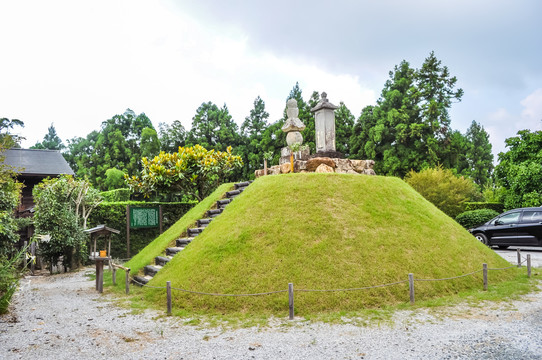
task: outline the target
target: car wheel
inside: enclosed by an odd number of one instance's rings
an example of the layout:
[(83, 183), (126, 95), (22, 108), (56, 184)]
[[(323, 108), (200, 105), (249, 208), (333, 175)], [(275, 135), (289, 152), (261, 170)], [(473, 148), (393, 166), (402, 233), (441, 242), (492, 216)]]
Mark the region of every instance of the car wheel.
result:
[(484, 234), (480, 233), (478, 233), (474, 235), (476, 239), (485, 245), (489, 246), (489, 242), (487, 238)]
[(510, 246), (500, 245), (497, 247), (502, 250), (508, 249), (509, 247)]

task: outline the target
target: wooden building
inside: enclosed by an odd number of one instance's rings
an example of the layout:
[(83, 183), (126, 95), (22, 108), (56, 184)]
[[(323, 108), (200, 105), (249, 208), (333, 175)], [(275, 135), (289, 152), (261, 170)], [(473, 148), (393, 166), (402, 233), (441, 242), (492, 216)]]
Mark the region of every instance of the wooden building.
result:
[[(60, 152), (55, 150), (20, 149), (15, 148), (4, 151), (4, 164), (11, 166), (18, 174), (16, 179), (25, 185), (22, 189), (21, 200), (16, 213), (16, 217), (29, 217), (33, 215), (34, 202), (32, 193), (33, 187), (46, 178), (51, 177), (56, 177), (63, 174), (74, 175), (74, 173)], [(21, 233), (21, 244), (26, 241), (33, 235), (32, 229)]]

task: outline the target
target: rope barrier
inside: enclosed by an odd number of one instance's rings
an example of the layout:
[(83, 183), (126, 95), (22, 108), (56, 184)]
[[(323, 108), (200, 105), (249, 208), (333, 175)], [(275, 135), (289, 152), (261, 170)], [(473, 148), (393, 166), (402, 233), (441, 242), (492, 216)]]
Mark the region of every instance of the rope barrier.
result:
[(399, 284), (408, 283), (408, 279), (403, 281), (399, 281), (397, 282), (380, 285), (371, 286), (358, 288), (338, 289), (320, 290), (322, 289), (294, 289), (295, 292), (328, 292), (347, 291), (351, 291), (364, 290), (369, 289), (386, 287), (395, 285)]
[(517, 268), (517, 265), (513, 265), (513, 266), (502, 268), (488, 268), (488, 270), (505, 270), (513, 268)]
[(425, 282), (438, 281), (451, 280), (460, 278), (470, 276), (479, 272), (481, 272), (484, 270), (479, 270), (466, 274), (453, 277), (437, 279), (413, 279), (416, 281), (427, 281)]

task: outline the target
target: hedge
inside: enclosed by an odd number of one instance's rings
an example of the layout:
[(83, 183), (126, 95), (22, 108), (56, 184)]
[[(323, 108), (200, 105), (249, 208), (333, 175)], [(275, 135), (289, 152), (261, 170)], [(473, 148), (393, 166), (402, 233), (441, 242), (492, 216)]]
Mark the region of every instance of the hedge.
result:
[(494, 210), (490, 209), (478, 209), (464, 212), (460, 214), (456, 217), (456, 221), (460, 224), (467, 229), (480, 225), (486, 222), (499, 215), (499, 213)]
[(504, 204), (502, 203), (490, 202), (465, 202), (464, 205), (464, 211), (469, 211), (483, 209), (490, 209), (495, 211), (499, 213), (499, 214), (503, 212), (504, 210)]
[[(91, 228), (98, 225), (104, 224), (121, 232), (117, 235), (113, 234), (111, 238), (111, 257), (124, 259), (127, 257), (126, 236), (126, 206), (149, 207), (162, 206), (163, 228), (163, 232), (171, 226), (198, 202), (155, 202), (129, 201), (123, 201), (121, 202), (102, 202), (92, 213), (87, 224), (87, 228)], [(143, 228), (141, 229), (130, 229), (130, 255), (132, 256), (136, 254), (159, 235), (159, 228)], [(103, 240), (98, 240), (99, 243), (103, 244)]]
[(129, 201), (131, 193), (130, 189), (126, 188), (122, 188), (120, 189), (116, 189), (108, 191), (101, 192), (100, 194), (106, 203), (107, 202), (114, 202)]

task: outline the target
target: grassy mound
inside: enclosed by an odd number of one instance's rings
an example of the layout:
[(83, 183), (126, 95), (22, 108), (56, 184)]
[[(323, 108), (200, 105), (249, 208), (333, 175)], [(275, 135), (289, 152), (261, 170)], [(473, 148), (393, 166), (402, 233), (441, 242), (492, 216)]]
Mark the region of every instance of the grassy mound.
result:
[(188, 227), (193, 226), (196, 221), (204, 216), (205, 212), (212, 207), (215, 202), (223, 196), (225, 192), (229, 190), (233, 187), (233, 183), (228, 183), (220, 186), (210, 195), (191, 209), (178, 221), (148, 245), (123, 266), (131, 269), (130, 273), (133, 275), (137, 274), (143, 267), (152, 263), (155, 257), (161, 255), (167, 246), (174, 246), (175, 241), (181, 233), (185, 232)]
[[(392, 283), (408, 279), (408, 273), (413, 273), (416, 279), (447, 278), (479, 270), (484, 262), (491, 268), (509, 266), (507, 262), (476, 240), (466, 230), (427, 201), (401, 179), (389, 177), (330, 174), (292, 174), (259, 178), (225, 209), (192, 244), (179, 254), (152, 279), (149, 286), (163, 286), (170, 280), (173, 287), (202, 292), (235, 294), (258, 293), (286, 289), (290, 282), (298, 289), (331, 289), (354, 288)], [(339, 292), (295, 292), (296, 313), (300, 315), (322, 312), (348, 311), (408, 302), (408, 283), (370, 290)], [(188, 294), (173, 290), (173, 308), (215, 313), (236, 312), (284, 313), (288, 308), (288, 298), (286, 293), (254, 297), (217, 297)], [(460, 279), (435, 282), (416, 282), (416, 299), (430, 299), (482, 286), (482, 273)], [(145, 300), (165, 305), (165, 290), (144, 288)], [(490, 272), (490, 284), (515, 277), (514, 271)]]

